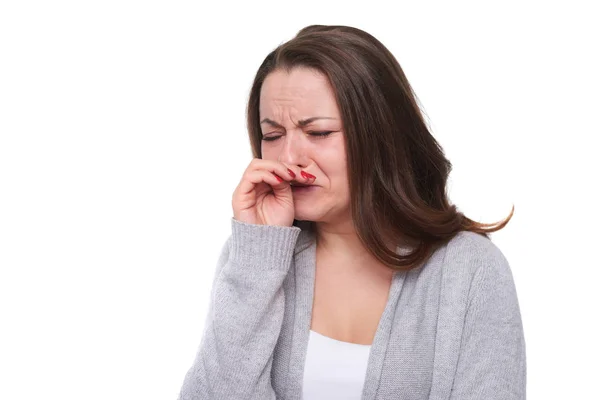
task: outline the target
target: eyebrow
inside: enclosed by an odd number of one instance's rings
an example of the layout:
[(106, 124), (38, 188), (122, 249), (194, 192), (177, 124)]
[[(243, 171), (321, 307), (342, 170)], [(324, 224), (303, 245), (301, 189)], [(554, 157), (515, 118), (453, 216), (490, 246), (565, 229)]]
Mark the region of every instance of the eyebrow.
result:
[[(317, 120), (322, 119), (328, 119), (333, 120), (337, 118), (327, 117), (322, 117), (318, 116), (320, 117), (313, 117), (302, 120), (299, 120), (297, 124), (300, 127), (304, 127)], [(272, 126), (279, 128), (284, 128), (282, 125), (268, 118), (264, 118), (260, 123), (261, 124), (266, 123)]]

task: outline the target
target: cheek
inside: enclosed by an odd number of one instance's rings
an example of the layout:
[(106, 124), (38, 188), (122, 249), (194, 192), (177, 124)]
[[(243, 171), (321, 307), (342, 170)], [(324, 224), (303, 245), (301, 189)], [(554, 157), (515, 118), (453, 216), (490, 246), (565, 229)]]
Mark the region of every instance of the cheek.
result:
[(343, 159), (342, 160), (333, 158), (332, 157), (325, 167), (327, 168), (326, 173), (330, 181), (332, 189), (336, 194), (341, 196), (345, 196), (349, 190), (348, 185), (349, 185), (347, 172), (346, 165)]
[(264, 145), (264, 141), (262, 141), (261, 147), (261, 151), (262, 159), (269, 160), (276, 160), (278, 156), (277, 155), (272, 146), (267, 145), (267, 146)]
[(336, 148), (331, 148), (326, 151), (322, 150), (318, 152), (318, 163), (320, 167), (332, 182), (331, 183), (338, 189), (347, 183), (347, 178), (346, 157), (345, 153), (341, 152)]

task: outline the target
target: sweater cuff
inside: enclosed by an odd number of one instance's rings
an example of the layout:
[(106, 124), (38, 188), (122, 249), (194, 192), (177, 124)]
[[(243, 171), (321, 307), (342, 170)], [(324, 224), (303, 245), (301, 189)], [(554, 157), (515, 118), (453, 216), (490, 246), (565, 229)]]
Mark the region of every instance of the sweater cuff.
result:
[(232, 234), (230, 245), (230, 258), (238, 265), (250, 266), (257, 269), (270, 269), (279, 267), (287, 270), (290, 267), (296, 243), (301, 231), (299, 227), (292, 226), (288, 227), (284, 226), (266, 225), (253, 224), (242, 222), (232, 218), (231, 223)]

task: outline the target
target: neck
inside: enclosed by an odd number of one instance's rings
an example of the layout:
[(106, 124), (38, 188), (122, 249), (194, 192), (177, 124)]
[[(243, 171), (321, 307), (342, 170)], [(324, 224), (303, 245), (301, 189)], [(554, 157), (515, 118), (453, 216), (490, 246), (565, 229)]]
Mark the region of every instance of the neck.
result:
[(365, 250), (359, 238), (354, 225), (351, 220), (335, 224), (324, 222), (315, 222), (315, 229), (317, 241), (317, 244), (321, 249), (326, 251), (335, 249), (337, 250), (342, 249), (346, 250), (353, 249), (353, 253)]
[[(368, 275), (375, 274), (388, 279), (392, 276), (394, 271), (381, 262), (373, 255), (369, 251), (361, 241), (359, 237), (352, 219), (348, 218), (334, 223), (330, 221), (326, 222), (319, 221), (313, 223), (313, 228), (316, 235), (317, 256), (322, 262), (320, 267), (335, 273), (336, 271), (345, 273), (350, 272), (362, 275), (366, 273)], [(397, 250), (394, 244), (390, 243), (388, 248)]]
[(323, 260), (328, 260), (324, 263), (329, 268), (342, 268), (346, 271), (351, 270), (357, 272), (380, 264), (376, 258), (370, 253), (360, 240), (352, 220), (348, 220), (343, 222), (334, 224), (330, 223), (320, 222), (315, 222), (315, 228), (317, 244), (317, 250)]

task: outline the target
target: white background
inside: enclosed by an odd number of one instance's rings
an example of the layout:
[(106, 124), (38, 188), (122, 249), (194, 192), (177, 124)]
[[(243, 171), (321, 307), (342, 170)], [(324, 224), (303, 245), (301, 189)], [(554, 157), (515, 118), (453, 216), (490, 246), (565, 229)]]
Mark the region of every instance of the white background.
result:
[(526, 335), (529, 399), (599, 399), (599, 296), (597, 155), (599, 94), (598, 15), (591, 2), (504, 2), (495, 4), (449, 2), (389, 2), (348, 3), (328, 1), (220, 3), (121, 0), (117, 1), (3, 1), (0, 10), (0, 399), (174, 399), (200, 342), (217, 255), (230, 231), (231, 195), (251, 157), (244, 116), (246, 98), (256, 69), (268, 52), (308, 24), (344, 24), (364, 29), (382, 41), (396, 56), (420, 99), (433, 131), (453, 163), (450, 198), (468, 217), (489, 223), (503, 218), (515, 204), (514, 219), (492, 238), (509, 259), (517, 288)]

